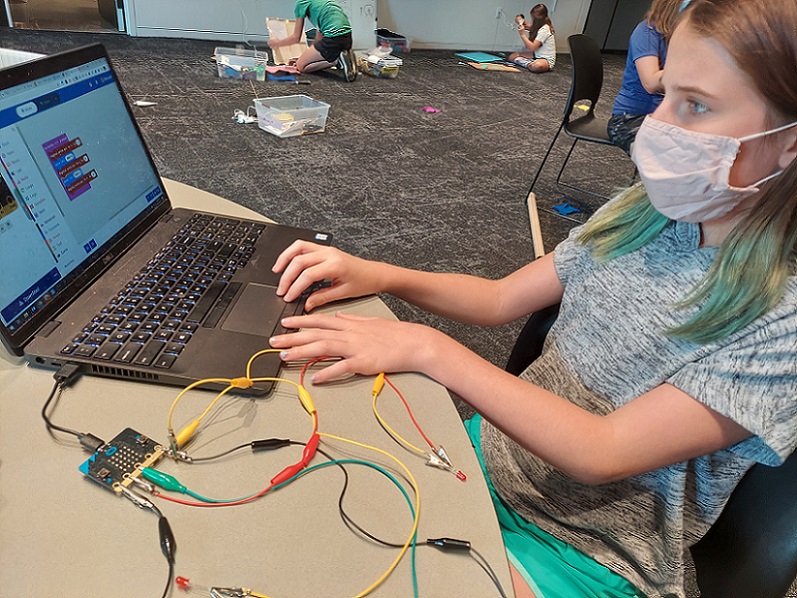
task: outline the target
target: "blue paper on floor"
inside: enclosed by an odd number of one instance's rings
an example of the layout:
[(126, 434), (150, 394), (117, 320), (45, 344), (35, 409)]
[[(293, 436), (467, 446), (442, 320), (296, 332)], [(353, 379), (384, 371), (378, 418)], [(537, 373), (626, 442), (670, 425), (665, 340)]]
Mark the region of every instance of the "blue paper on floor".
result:
[(564, 216), (575, 213), (579, 213), (580, 210), (572, 206), (568, 203), (564, 203), (559, 205), (553, 205), (552, 209), (559, 213), (560, 215)]
[(268, 80), (273, 81), (287, 81), (296, 82), (297, 80), (295, 76), (291, 74), (286, 74), (280, 75), (269, 73), (267, 73)]
[(467, 52), (463, 53), (458, 53), (454, 56), (462, 57), (469, 61), (482, 63), (489, 62), (495, 62), (504, 60), (502, 57), (493, 55), (483, 52)]

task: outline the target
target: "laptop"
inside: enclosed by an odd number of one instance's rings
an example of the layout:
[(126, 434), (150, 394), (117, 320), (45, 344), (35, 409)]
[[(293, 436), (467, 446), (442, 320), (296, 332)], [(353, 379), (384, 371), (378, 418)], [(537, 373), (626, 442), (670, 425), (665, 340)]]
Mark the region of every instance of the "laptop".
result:
[[(328, 244), (332, 239), (327, 233), (172, 207), (104, 47), (97, 44), (47, 56), (0, 71), (0, 338), (9, 351), (45, 368), (58, 368), (70, 362), (91, 375), (183, 386), (204, 378), (243, 376), (248, 358), (268, 346), (268, 337), (281, 331), (280, 318), (302, 312), (303, 298), (289, 304), (275, 294), (278, 277), (270, 270), (278, 254), (298, 238)], [(252, 377), (277, 376), (281, 363), (277, 354), (266, 354), (253, 363)], [(267, 393), (273, 384), (258, 384), (251, 392)]]

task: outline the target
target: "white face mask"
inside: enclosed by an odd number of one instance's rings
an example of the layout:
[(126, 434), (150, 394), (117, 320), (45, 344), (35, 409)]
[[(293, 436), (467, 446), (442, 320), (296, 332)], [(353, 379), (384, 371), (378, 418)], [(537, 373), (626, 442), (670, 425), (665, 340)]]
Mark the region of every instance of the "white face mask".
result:
[(661, 213), (671, 219), (689, 222), (706, 222), (723, 216), (752, 194), (757, 193), (761, 184), (779, 175), (782, 171), (774, 173), (747, 187), (732, 187), (729, 182), (730, 172), (742, 143), (796, 126), (796, 122), (771, 130), (741, 138), (736, 138), (690, 131), (647, 116), (644, 120), (631, 147), (631, 157), (637, 168), (652, 205)]

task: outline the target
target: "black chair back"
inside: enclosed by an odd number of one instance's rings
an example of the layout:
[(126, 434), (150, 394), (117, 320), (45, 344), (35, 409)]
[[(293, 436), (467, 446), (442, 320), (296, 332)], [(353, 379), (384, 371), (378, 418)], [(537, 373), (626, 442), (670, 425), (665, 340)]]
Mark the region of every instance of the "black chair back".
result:
[(797, 576), (797, 452), (791, 455), (781, 466), (773, 467), (757, 464), (748, 471), (735, 489), (720, 516), (707, 533), (691, 550), (702, 598), (783, 598)]
[(572, 67), (572, 77), (570, 93), (565, 108), (565, 115), (570, 116), (576, 103), (585, 100), (590, 102), (589, 112), (593, 113), (602, 89), (604, 74), (602, 57), (597, 43), (590, 37), (584, 34), (575, 34), (568, 37)]
[[(575, 34), (568, 37), (572, 64), (572, 76), (570, 92), (565, 107), (565, 116), (563, 124), (565, 133), (575, 138), (605, 144), (611, 144), (607, 132), (608, 117), (598, 118), (595, 111), (602, 89), (604, 74), (602, 56), (596, 42), (585, 34)], [(575, 106), (579, 103), (589, 102), (588, 110), (574, 112)]]
[(558, 303), (531, 314), (518, 337), (509, 357), (505, 370), (516, 376), (523, 372), (535, 359), (541, 355), (545, 339), (551, 327), (558, 315), (560, 306)]
[[(556, 141), (562, 130), (574, 140), (559, 170), (556, 180), (557, 184), (599, 198), (607, 199), (609, 197), (586, 188), (582, 188), (562, 181), (562, 175), (578, 140), (589, 141), (606, 145), (613, 145), (608, 136), (608, 117), (598, 118), (594, 112), (600, 95), (603, 82), (603, 60), (596, 42), (585, 34), (575, 34), (568, 37), (572, 66), (571, 86), (564, 109), (563, 119), (546, 152), (533, 178), (528, 195), (531, 194)], [(584, 111), (578, 110), (572, 119), (576, 103), (589, 101), (588, 109)], [(581, 223), (567, 216), (562, 217)]]

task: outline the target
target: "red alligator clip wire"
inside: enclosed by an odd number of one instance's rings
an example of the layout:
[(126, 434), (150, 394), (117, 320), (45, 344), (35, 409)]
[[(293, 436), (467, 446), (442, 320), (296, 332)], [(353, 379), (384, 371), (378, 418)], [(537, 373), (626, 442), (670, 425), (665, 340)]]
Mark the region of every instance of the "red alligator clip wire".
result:
[(294, 476), (304, 469), (315, 454), (321, 437), (315, 432), (306, 445), (303, 452), (302, 459), (298, 462), (285, 468), (272, 478), (270, 482), (272, 486), (278, 486)]

